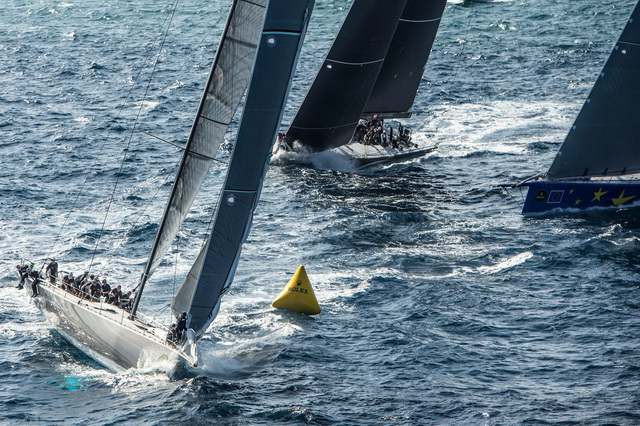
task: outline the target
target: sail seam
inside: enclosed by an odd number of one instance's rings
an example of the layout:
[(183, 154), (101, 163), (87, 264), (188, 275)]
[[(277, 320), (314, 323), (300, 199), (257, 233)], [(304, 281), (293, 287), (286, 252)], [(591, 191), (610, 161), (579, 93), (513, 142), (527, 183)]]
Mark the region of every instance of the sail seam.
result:
[(206, 120), (210, 122), (216, 123), (225, 126), (229, 126), (230, 124), (230, 122), (224, 122), (202, 115), (199, 116), (199, 117)]
[(227, 40), (236, 43), (241, 46), (252, 48), (256, 48), (258, 44), (245, 41), (240, 39), (229, 35), (228, 37), (227, 35)]
[(262, 4), (247, 0), (241, 0), (245, 3), (246, 3), (265, 9), (267, 8)]
[(435, 19), (420, 20), (416, 20), (400, 19), (400, 22), (413, 23), (423, 23), (436, 22), (441, 20), (441, 18), (433, 18)]
[(191, 155), (203, 158), (204, 159), (212, 161), (217, 161), (215, 158), (192, 150), (193, 151), (188, 152), (187, 156), (188, 155)]
[(640, 43), (627, 41), (619, 40), (619, 43), (628, 44), (626, 45), (640, 46)]
[(347, 62), (335, 60), (327, 58), (326, 62), (339, 63), (337, 64), (350, 65), (357, 66), (374, 64), (382, 62), (384, 62), (384, 58), (377, 60), (366, 62), (358, 62), (360, 63), (353, 62)]

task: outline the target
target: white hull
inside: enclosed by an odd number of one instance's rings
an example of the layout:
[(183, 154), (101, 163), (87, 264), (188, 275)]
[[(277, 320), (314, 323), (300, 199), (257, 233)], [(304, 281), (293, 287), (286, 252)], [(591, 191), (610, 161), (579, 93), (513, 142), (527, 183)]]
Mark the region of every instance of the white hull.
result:
[[(38, 296), (33, 298), (36, 305), (57, 330), (79, 349), (100, 363), (115, 371), (122, 371), (132, 368), (150, 367), (164, 363), (182, 367), (181, 364), (195, 365), (196, 361), (173, 347), (165, 341), (167, 331), (137, 320), (130, 320), (126, 311), (109, 304), (84, 300), (55, 286), (43, 282), (38, 285)], [(31, 295), (31, 284), (30, 279), (26, 287)]]

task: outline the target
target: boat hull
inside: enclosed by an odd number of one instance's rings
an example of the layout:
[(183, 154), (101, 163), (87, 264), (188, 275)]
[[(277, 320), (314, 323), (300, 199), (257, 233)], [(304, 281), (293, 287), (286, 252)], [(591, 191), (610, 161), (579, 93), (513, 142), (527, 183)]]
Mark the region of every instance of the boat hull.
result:
[[(166, 336), (166, 331), (151, 325), (129, 319), (126, 311), (104, 303), (83, 300), (57, 287), (43, 282), (37, 286), (38, 296), (33, 298), (35, 304), (54, 327), (76, 347), (94, 359), (112, 370), (120, 372), (132, 368), (142, 368), (163, 365), (171, 366), (172, 370), (182, 370), (186, 365), (195, 363), (166, 342), (162, 335)], [(29, 295), (33, 284), (29, 280)]]
[(384, 147), (376, 145), (364, 145), (357, 143), (351, 143), (333, 150), (341, 155), (350, 158), (353, 164), (359, 168), (363, 168), (400, 162), (421, 157), (426, 155), (436, 150), (436, 145), (422, 148), (411, 148), (400, 150), (389, 147)]
[(528, 189), (522, 212), (525, 215), (536, 215), (548, 213), (567, 213), (598, 209), (624, 209), (640, 206), (640, 180), (618, 181), (589, 180), (583, 181), (561, 181), (531, 180), (517, 185)]
[(400, 150), (389, 147), (384, 147), (377, 145), (364, 145), (357, 143), (351, 143), (340, 147), (317, 153), (309, 153), (284, 150), (279, 147), (274, 153), (272, 160), (272, 164), (281, 166), (290, 165), (305, 165), (313, 167), (319, 162), (324, 161), (328, 155), (349, 163), (351, 167), (359, 169), (396, 163), (422, 157), (433, 152), (438, 148), (435, 145), (426, 147), (412, 148)]

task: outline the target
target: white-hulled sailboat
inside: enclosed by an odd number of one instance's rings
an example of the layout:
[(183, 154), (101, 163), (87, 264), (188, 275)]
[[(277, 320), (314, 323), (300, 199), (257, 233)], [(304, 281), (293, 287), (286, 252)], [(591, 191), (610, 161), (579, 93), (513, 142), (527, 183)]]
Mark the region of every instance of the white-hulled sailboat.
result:
[[(271, 148), (279, 128), (294, 69), (315, 0), (300, 0), (293, 2), (282, 0), (235, 0), (233, 4), (183, 156), (150, 256), (137, 288), (131, 309), (127, 310), (99, 301), (80, 297), (47, 280), (29, 278), (30, 287), (37, 281), (35, 302), (50, 322), (75, 346), (109, 368), (119, 371), (151, 364), (169, 359), (180, 365), (198, 365), (197, 342), (217, 315), (221, 297), (231, 284), (238, 262), (242, 245), (247, 238), (269, 160)], [(166, 338), (169, 331), (147, 320), (138, 310), (146, 284), (168, 250), (207, 175), (209, 168), (246, 90), (246, 95), (243, 113), (210, 233), (187, 277), (172, 301), (172, 310), (177, 320), (186, 311), (186, 331), (181, 341), (173, 342)]]

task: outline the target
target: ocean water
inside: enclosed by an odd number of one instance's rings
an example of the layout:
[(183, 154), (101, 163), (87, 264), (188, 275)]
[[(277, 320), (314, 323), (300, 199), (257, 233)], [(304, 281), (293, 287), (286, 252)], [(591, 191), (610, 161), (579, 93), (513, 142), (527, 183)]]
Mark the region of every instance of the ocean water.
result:
[[(15, 264), (25, 258), (40, 264), (55, 255), (63, 270), (77, 273), (88, 267), (129, 289), (135, 284), (145, 261), (180, 152), (157, 138), (180, 144), (186, 139), (230, 1), (181, 0), (174, 14), (171, 1), (129, 0), (6, 0), (0, 7), (0, 152), (3, 158), (0, 183), (0, 424), (378, 424), (382, 425), (457, 424), (640, 424), (640, 351), (639, 218), (630, 212), (531, 219), (519, 215), (519, 194), (507, 195), (498, 187), (547, 169), (632, 9), (632, 0), (450, 2), (447, 6), (411, 119), (406, 121), (418, 140), (440, 144), (435, 155), (358, 174), (330, 156), (319, 157), (316, 167), (271, 167), (232, 289), (224, 297), (220, 315), (201, 343), (203, 362), (193, 378), (171, 382), (162, 365), (115, 375), (63, 340), (16, 285)], [(223, 151), (176, 245), (148, 290), (142, 309), (162, 322), (168, 320), (167, 302), (194, 257), (222, 181), (228, 151)], [(290, 121), (351, 2), (345, 0), (318, 0), (284, 119)], [(305, 265), (323, 312), (312, 318), (271, 309), (270, 304), (299, 265)]]

